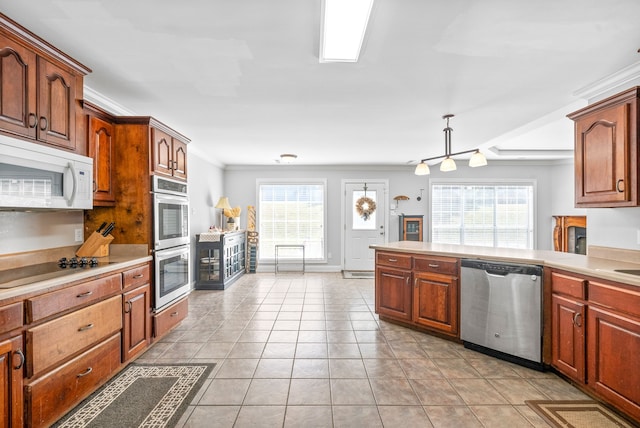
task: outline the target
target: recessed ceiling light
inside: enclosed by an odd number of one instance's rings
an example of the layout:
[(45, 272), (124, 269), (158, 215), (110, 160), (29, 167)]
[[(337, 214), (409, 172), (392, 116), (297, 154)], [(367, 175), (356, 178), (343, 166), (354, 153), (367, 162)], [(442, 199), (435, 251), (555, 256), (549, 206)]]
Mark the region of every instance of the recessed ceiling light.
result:
[(357, 62), (364, 38), (374, 0), (323, 0), (320, 45), (320, 52), (319, 56), (320, 62)]

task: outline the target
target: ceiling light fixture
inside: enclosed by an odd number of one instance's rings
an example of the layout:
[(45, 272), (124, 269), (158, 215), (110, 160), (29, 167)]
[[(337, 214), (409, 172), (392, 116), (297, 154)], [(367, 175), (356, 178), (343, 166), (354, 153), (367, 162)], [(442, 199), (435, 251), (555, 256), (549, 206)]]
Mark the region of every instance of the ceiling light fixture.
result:
[(433, 160), (444, 158), (440, 166), (440, 171), (447, 172), (456, 170), (456, 165), (452, 156), (455, 156), (463, 154), (474, 153), (469, 160), (469, 167), (476, 167), (487, 165), (486, 157), (477, 149), (451, 153), (451, 135), (452, 129), (449, 125), (449, 119), (455, 116), (452, 114), (447, 114), (442, 117), (446, 120), (446, 126), (444, 130), (445, 136), (445, 154), (421, 160), (414, 172), (417, 175), (426, 175), (430, 174), (430, 169), (426, 162)]
[(357, 62), (362, 45), (373, 4), (373, 0), (322, 0), (322, 15), (319, 62)]
[(297, 155), (293, 154), (281, 154), (280, 157), (280, 163), (282, 163), (289, 164), (293, 162), (297, 159)]

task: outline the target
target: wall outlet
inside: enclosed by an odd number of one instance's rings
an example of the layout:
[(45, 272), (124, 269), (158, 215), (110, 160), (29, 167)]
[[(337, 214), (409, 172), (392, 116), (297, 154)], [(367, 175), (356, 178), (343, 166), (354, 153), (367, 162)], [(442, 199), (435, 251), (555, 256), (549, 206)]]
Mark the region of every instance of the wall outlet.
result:
[(83, 237), (83, 233), (82, 229), (75, 229), (75, 242), (83, 242), (84, 238)]

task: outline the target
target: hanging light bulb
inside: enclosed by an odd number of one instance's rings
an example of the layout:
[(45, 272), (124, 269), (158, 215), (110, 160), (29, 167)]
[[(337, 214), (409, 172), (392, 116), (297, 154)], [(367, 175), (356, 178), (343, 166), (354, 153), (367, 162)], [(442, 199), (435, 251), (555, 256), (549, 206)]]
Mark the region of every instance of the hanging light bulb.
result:
[(446, 157), (443, 161), (440, 166), (440, 171), (444, 172), (455, 171), (457, 168), (454, 160), (450, 157)]
[(478, 149), (471, 157), (469, 161), (469, 167), (475, 167), (486, 166), (487, 164), (487, 159)]
[(428, 175), (430, 174), (430, 170), (429, 166), (425, 163), (424, 162), (420, 162), (416, 167), (415, 172), (414, 170), (415, 175)]

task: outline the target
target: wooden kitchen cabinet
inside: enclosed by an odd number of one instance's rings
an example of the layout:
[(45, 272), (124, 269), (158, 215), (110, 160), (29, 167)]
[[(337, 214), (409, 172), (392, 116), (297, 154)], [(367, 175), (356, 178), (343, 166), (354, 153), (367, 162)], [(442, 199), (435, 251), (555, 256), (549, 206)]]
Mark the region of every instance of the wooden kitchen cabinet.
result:
[(105, 118), (98, 117), (96, 113), (88, 114), (88, 124), (87, 155), (93, 159), (93, 206), (115, 206), (115, 165), (114, 161), (115, 147), (115, 132), (113, 123), (109, 120)]
[(187, 146), (185, 142), (158, 129), (152, 127), (152, 160), (153, 158), (152, 168), (154, 173), (181, 179), (187, 180)]
[(151, 306), (150, 265), (146, 264), (128, 270), (122, 273), (123, 279), (123, 310), (122, 361), (127, 362), (147, 349), (151, 342), (152, 327)]
[(425, 257), (415, 256), (414, 265), (413, 321), (417, 324), (450, 335), (458, 335), (458, 319), (459, 285), (458, 281), (459, 271), (458, 259), (445, 257)]
[(151, 305), (151, 295), (150, 285), (148, 284), (123, 294), (123, 313), (122, 358), (123, 362), (131, 359), (143, 351), (149, 346), (151, 339), (151, 315), (150, 311)]
[(153, 316), (154, 322), (154, 338), (159, 338), (163, 336), (185, 319), (188, 313), (188, 300), (186, 296), (185, 297), (175, 302), (165, 309)]
[(3, 387), (0, 397), (0, 428), (23, 427), (23, 385), (25, 356), (22, 350), (23, 343), (21, 335), (0, 341), (0, 383)]
[(375, 295), (375, 301), (376, 313), (382, 316), (387, 316), (394, 319), (402, 321), (412, 321), (412, 294), (411, 277), (412, 257), (408, 255), (404, 255), (392, 253), (376, 252)]
[(640, 202), (638, 184), (638, 123), (639, 119), (638, 102), (640, 87), (636, 87), (590, 105), (567, 116), (574, 121), (575, 135), (575, 203), (577, 207), (605, 207), (638, 206)]
[(399, 223), (400, 227), (399, 234), (399, 240), (416, 241), (423, 241), (423, 215), (399, 215)]
[(5, 16), (0, 15), (0, 106), (0, 130), (21, 137), (84, 154), (84, 145), (78, 145), (76, 139), (76, 118), (81, 112), (80, 104), (83, 94), (83, 76), (92, 71), (61, 52)]
[(552, 303), (551, 324), (552, 366), (562, 373), (577, 381), (582, 387), (614, 407), (636, 419), (640, 419), (640, 373), (637, 369), (640, 363), (640, 288), (625, 284), (586, 277), (577, 274), (553, 270), (551, 274)]

